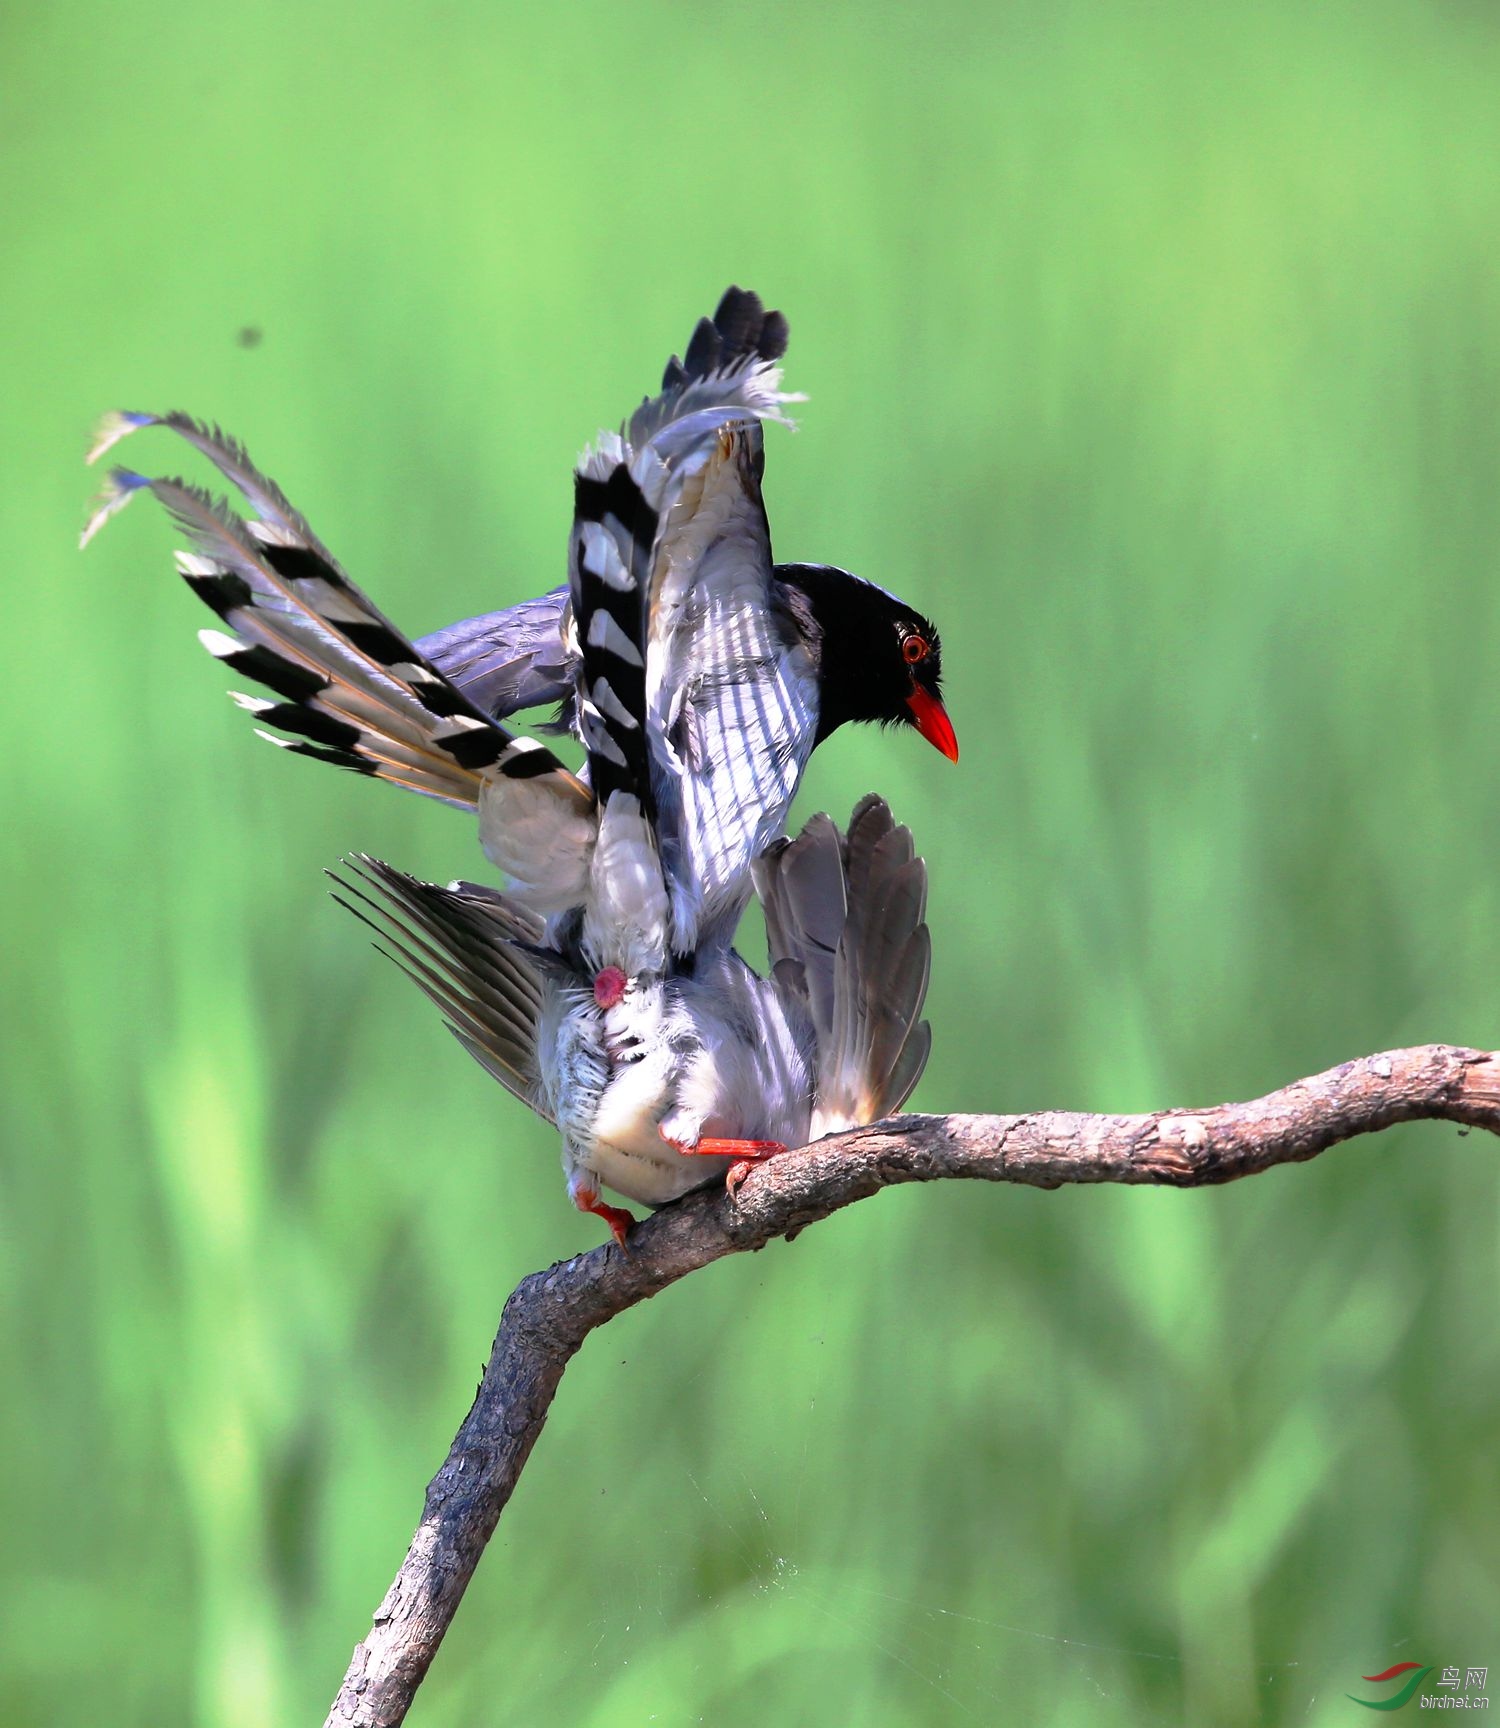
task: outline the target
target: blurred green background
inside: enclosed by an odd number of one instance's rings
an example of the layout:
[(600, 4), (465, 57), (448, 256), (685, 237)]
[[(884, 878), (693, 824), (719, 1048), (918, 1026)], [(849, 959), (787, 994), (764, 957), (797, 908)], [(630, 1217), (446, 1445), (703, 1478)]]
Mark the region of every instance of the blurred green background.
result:
[[(553, 1136), (498, 1090), (325, 894), (321, 868), (356, 847), (441, 879), (479, 867), (467, 822), (259, 744), (191, 634), (209, 618), (171, 575), (169, 526), (140, 505), (80, 557), (86, 433), (104, 408), (182, 406), (240, 433), (378, 602), (415, 633), (560, 579), (574, 453), (633, 404), (730, 280), (789, 312), (802, 430), (769, 436), (768, 497), (781, 556), (837, 559), (925, 605), (943, 627), (962, 765), (952, 770), (914, 738), (842, 733), (809, 774), (804, 812), (884, 790), (931, 862), (936, 1056), (915, 1102), (930, 1109), (1137, 1108), (1245, 1097), (1364, 1051), (1428, 1039), (1499, 1045), (1500, 16), (1475, 3), (805, 8), (184, 5), (62, 4), (3, 20), (0, 282), (7, 721), (0, 856), (7, 933), (0, 1125), (0, 1718), (6, 1726), (316, 1723), (392, 1574), (518, 1277), (600, 1238), (566, 1203)], [(411, 1719), (422, 1724), (1348, 1723), (1359, 1676), (1405, 1659), (1500, 1668), (1496, 1154), (1492, 1141), (1427, 1126), (1213, 1193), (907, 1188), (670, 1291), (587, 1345)], [(141, 434), (130, 460), (205, 477), (166, 434)]]

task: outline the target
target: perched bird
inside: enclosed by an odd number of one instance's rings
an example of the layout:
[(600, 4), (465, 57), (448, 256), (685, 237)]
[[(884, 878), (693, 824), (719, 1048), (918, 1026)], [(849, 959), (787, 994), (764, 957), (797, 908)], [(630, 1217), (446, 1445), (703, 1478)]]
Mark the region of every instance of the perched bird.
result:
[[(535, 1046), (542, 1093), (562, 1132), (574, 1201), (624, 1229), (590, 1183), (618, 1157), (668, 1165), (698, 1149), (732, 1159), (739, 1139), (780, 1141), (781, 1116), (759, 1112), (767, 1131), (740, 1136), (722, 1125), (745, 1118), (751, 1081), (729, 1070), (771, 1062), (786, 1072), (760, 1076), (775, 1100), (799, 1099), (792, 1023), (728, 946), (751, 885), (751, 865), (775, 843), (813, 743), (845, 714), (824, 627), (808, 602), (794, 631), (773, 566), (760, 488), (762, 420), (781, 417), (785, 320), (733, 289), (621, 434), (604, 434), (577, 470), (562, 651), (573, 672), (572, 707), (588, 763), (579, 777), (544, 746), (491, 718), (376, 610), (239, 445), (181, 415), (117, 414), (104, 426), (94, 458), (143, 425), (165, 425), (204, 453), (248, 500), (248, 521), (187, 484), (116, 469), (84, 540), (140, 490), (151, 490), (189, 534), (195, 550), (178, 556), (179, 570), (229, 629), (202, 632), (208, 650), (279, 697), (235, 699), (292, 738), (273, 742), (477, 811), (482, 849), (510, 880), (503, 897), (468, 889), (511, 924), (510, 953), (529, 955), (541, 981)], [(898, 658), (903, 689), (921, 689), (937, 705), (937, 644), (930, 625), (907, 621)]]
[(795, 840), (781, 839), (755, 863), (756, 884), (766, 916), (771, 976), (763, 979), (732, 950), (714, 950), (699, 967), (667, 975), (637, 1009), (631, 1031), (618, 1036), (593, 1001), (589, 978), (541, 943), (541, 926), (502, 894), (470, 884), (429, 885), (371, 857), (355, 858), (335, 897), (376, 931), (382, 947), (438, 1006), (458, 1040), (508, 1090), (563, 1131), (563, 1164), (575, 1203), (602, 1216), (622, 1243), (631, 1215), (598, 1199), (599, 1186), (656, 1207), (732, 1172), (736, 1164), (898, 1111), (921, 1075), (930, 1047), (930, 1028), (920, 1018), (930, 967), (925, 867), (882, 799), (871, 795), (857, 805), (845, 836), (825, 814), (811, 818)]

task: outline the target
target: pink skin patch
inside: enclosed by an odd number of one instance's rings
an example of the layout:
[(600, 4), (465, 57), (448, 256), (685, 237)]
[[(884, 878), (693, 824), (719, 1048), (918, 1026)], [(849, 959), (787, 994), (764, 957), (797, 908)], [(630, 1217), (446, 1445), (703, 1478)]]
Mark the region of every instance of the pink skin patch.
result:
[(602, 1009), (609, 1009), (618, 1005), (625, 995), (628, 983), (627, 975), (619, 968), (611, 966), (601, 970), (594, 979), (593, 991), (595, 1002)]

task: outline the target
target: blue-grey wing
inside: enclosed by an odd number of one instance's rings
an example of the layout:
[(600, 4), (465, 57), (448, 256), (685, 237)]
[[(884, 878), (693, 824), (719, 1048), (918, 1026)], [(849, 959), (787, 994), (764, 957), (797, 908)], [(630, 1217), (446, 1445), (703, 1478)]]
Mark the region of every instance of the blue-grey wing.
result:
[[(568, 591), (564, 584), (534, 599), (447, 626), (424, 637), (416, 644), (427, 659), (481, 709), (497, 719), (539, 706), (560, 704), (571, 711), (577, 665), (563, 638)], [(570, 712), (559, 716), (557, 730), (570, 730)]]

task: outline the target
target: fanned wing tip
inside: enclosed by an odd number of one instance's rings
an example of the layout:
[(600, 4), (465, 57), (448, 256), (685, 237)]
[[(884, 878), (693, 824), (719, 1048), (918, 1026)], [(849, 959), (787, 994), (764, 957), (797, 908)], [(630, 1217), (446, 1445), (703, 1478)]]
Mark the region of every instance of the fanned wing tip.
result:
[(542, 1010), (542, 985), (512, 931), (532, 928), (528, 915), (487, 889), (473, 903), (460, 891), (422, 882), (371, 856), (353, 853), (341, 861), (345, 874), (326, 872), (339, 890), (332, 897), (376, 934), (376, 949), (399, 966), (440, 1010), (450, 1030), (476, 1060), (511, 1093), (544, 1118), (552, 1120), (540, 1093), (536, 1042)]
[(766, 309), (757, 293), (731, 285), (722, 296), (713, 318), (713, 326), (726, 349), (756, 353), (763, 360), (778, 360), (786, 352), (790, 327), (781, 311)]
[(626, 433), (629, 443), (638, 450), (666, 425), (708, 407), (737, 407), (763, 421), (771, 421), (795, 428), (785, 406), (806, 400), (806, 395), (782, 390), (780, 361), (787, 350), (789, 327), (780, 311), (768, 311), (756, 293), (732, 285), (723, 295), (712, 318), (699, 318), (682, 358), (673, 355), (664, 369), (660, 395), (645, 399), (630, 420)]
[(790, 334), (787, 320), (780, 311), (768, 310), (757, 293), (731, 285), (721, 298), (712, 320), (701, 319), (682, 363), (688, 379), (728, 376), (744, 371), (747, 397), (761, 415), (792, 427), (794, 423), (779, 410), (783, 404), (806, 400), (805, 395), (782, 392), (779, 362), (786, 353)]
[(104, 524), (128, 505), (136, 493), (151, 486), (153, 482), (147, 477), (126, 469), (117, 467), (110, 472), (80, 538), (80, 549), (86, 546)]
[(159, 423), (161, 417), (154, 414), (115, 410), (104, 415), (95, 430), (93, 441), (86, 455), (86, 464), (92, 465), (123, 439), (138, 429)]

